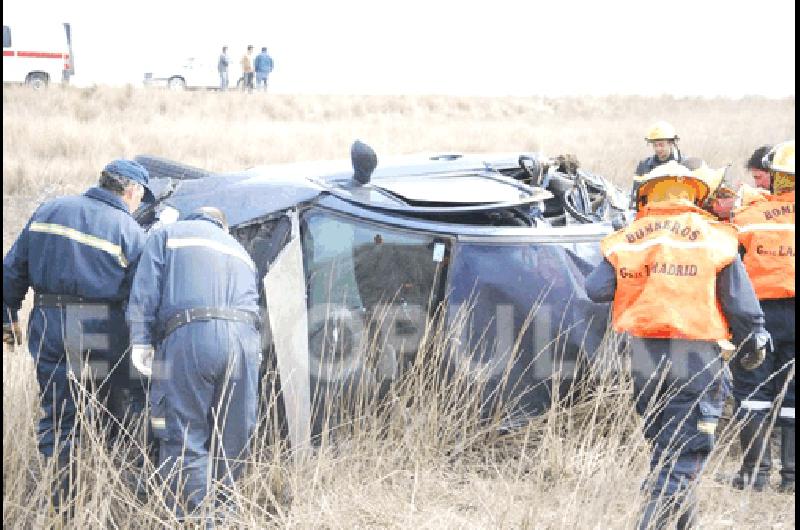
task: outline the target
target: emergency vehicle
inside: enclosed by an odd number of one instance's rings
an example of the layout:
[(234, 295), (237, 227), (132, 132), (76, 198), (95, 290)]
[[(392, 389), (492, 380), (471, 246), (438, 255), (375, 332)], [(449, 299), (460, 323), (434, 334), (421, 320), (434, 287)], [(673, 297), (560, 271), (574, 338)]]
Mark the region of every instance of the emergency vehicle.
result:
[(32, 23), (13, 23), (3, 26), (3, 83), (23, 83), (35, 89), (41, 89), (52, 83), (66, 83), (74, 73), (74, 61), (71, 42), (71, 28), (69, 23), (51, 23), (36, 22)]

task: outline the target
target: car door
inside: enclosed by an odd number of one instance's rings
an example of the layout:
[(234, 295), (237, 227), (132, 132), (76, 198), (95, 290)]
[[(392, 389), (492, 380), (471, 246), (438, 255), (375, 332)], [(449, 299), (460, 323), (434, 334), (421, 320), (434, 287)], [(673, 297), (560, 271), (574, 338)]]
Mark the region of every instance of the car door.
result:
[[(355, 403), (372, 403), (413, 362), (424, 336), (442, 301), (451, 237), (400, 229), (320, 208), (306, 211), (298, 223), (299, 239), (294, 235), (266, 274), (264, 284), (271, 328), (292, 443), (301, 447), (328, 425), (334, 426), (356, 412), (349, 406)], [(297, 267), (302, 262), (302, 277)]]
[(598, 304), (590, 301), (586, 293), (585, 279), (602, 259), (599, 242), (603, 234), (596, 226), (587, 225), (586, 234), (577, 229), (553, 229), (517, 238), (459, 236), (453, 252), (447, 289), (447, 323), (463, 347), (453, 350), (455, 364), (486, 376), (487, 398), (483, 400), (483, 416), (490, 417), (501, 407), (511, 407), (503, 413), (507, 417), (526, 418), (543, 413), (557, 399), (565, 396), (582, 376), (588, 363), (599, 359), (610, 316), (609, 304)]

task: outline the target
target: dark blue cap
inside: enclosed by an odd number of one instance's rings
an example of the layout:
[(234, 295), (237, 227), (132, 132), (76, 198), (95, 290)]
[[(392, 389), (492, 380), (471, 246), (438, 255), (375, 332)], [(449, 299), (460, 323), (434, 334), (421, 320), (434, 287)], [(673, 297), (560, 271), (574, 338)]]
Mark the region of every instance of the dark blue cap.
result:
[(136, 182), (143, 186), (145, 191), (143, 200), (147, 202), (154, 202), (154, 196), (148, 185), (149, 177), (149, 173), (147, 169), (137, 162), (125, 159), (118, 159), (108, 163), (102, 171), (121, 176)]

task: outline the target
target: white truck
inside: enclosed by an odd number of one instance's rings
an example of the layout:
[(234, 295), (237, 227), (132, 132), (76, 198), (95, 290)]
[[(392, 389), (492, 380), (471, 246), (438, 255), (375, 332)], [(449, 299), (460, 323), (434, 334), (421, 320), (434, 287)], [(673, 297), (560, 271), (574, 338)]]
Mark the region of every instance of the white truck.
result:
[(3, 31), (3, 83), (23, 83), (35, 89), (41, 89), (51, 84), (67, 83), (75, 71), (71, 40), (71, 28), (69, 23), (43, 22), (16, 23), (12, 22), (7, 25), (4, 20)]
[[(196, 89), (218, 89), (220, 85), (219, 75), (217, 65), (220, 52), (211, 52), (200, 56), (188, 57), (182, 61), (167, 62), (167, 64), (154, 67), (151, 71), (145, 73), (143, 82), (145, 86), (156, 86), (167, 87), (173, 90)], [(229, 87), (234, 88), (241, 85), (242, 77), (240, 61), (241, 55), (237, 56), (229, 53), (230, 61), (228, 70), (229, 78)]]

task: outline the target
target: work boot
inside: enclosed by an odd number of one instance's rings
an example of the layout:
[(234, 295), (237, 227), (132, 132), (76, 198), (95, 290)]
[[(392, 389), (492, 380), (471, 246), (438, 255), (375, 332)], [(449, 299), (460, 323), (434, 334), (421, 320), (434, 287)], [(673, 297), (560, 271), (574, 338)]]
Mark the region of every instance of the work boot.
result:
[(795, 490), (795, 426), (783, 426), (781, 433), (781, 481), (778, 490), (783, 493), (789, 493), (794, 494)]
[[(751, 487), (755, 491), (763, 491), (768, 487), (771, 464), (771, 450), (768, 437), (765, 436), (766, 427), (763, 422), (752, 419), (745, 422), (740, 431), (740, 443), (745, 455), (739, 472), (732, 482), (732, 487), (743, 490)], [(764, 446), (763, 456), (758, 460)]]

